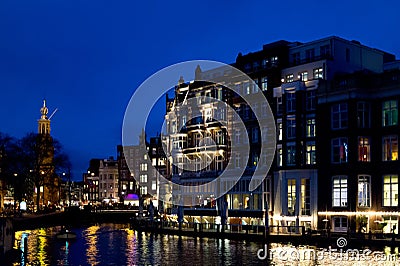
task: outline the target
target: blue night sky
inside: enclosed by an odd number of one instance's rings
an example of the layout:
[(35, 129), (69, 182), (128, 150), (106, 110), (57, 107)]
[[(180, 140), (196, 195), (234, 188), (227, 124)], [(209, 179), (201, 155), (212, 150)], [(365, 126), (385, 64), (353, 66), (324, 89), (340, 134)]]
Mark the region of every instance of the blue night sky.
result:
[(52, 135), (60, 141), (70, 156), (73, 166), (74, 179), (79, 181), (91, 158), (104, 158), (116, 155), (116, 145), (121, 143), (121, 128), (125, 109), (134, 90), (148, 77), (159, 70), (172, 64), (188, 60), (201, 59), (232, 63), (239, 52), (246, 53), (261, 49), (263, 44), (283, 39), (290, 41), (308, 41), (333, 35), (356, 41), (400, 56), (399, 14), (400, 1), (394, 0), (382, 1), (272, 1), (157, 1), (49, 0), (1, 0), (0, 5), (0, 110), (1, 122), (0, 131), (19, 138), (32, 131), (36, 132), (42, 99), (46, 98), (50, 112), (56, 108), (60, 109), (52, 119)]

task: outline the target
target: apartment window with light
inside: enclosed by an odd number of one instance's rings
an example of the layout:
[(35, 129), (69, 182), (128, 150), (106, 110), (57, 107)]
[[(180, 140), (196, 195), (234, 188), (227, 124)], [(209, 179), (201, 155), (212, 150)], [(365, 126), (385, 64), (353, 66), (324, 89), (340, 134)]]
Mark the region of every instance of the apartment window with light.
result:
[(335, 138), (333, 139), (332, 140), (332, 163), (347, 163), (348, 161), (348, 142), (347, 138)]
[(365, 175), (361, 175), (359, 176), (358, 177), (358, 206), (361, 207), (369, 207), (371, 206), (370, 202), (371, 198), (371, 193), (370, 176)]
[(308, 81), (308, 72), (306, 71), (304, 71), (300, 73), (299, 76), (300, 80), (303, 81)]
[(385, 126), (390, 126), (397, 125), (398, 123), (398, 105), (396, 100), (389, 100), (391, 101), (386, 101), (382, 103), (382, 125)]
[(156, 181), (152, 181), (152, 189), (153, 191), (157, 189), (157, 186)]
[(287, 165), (295, 165), (296, 163), (296, 146), (294, 142), (289, 142), (291, 143), (287, 143)]
[(243, 84), (243, 88), (244, 94), (248, 94), (246, 95), (250, 94), (250, 83), (248, 82), (244, 82)]
[(332, 105), (331, 110), (331, 123), (332, 129), (343, 129), (348, 127), (348, 107), (347, 103), (338, 103), (340, 104), (336, 104)]
[(306, 123), (306, 136), (309, 137), (315, 137), (316, 135), (316, 125), (315, 118), (307, 118)]
[(296, 136), (296, 123), (295, 116), (288, 116), (286, 121), (286, 125), (287, 137), (288, 139), (295, 138)]
[(295, 215), (296, 201), (296, 179), (288, 179), (287, 182), (287, 191), (288, 209), (288, 215), (291, 216)]
[(278, 167), (282, 167), (283, 165), (283, 154), (282, 145), (277, 145), (277, 165)]
[(294, 81), (294, 75), (293, 74), (289, 74), (287, 75), (286, 76), (286, 82), (289, 83)]
[(277, 121), (277, 128), (278, 140), (280, 140), (281, 141), (283, 137), (283, 128), (282, 121), (283, 120), (279, 119)]
[(306, 143), (306, 164), (309, 165), (315, 165), (316, 163), (316, 148), (314, 140)]
[(147, 183), (147, 175), (145, 174), (141, 175), (140, 176), (140, 182), (143, 183)]
[(272, 57), (271, 58), (271, 64), (272, 66), (276, 66), (278, 63), (278, 57), (276, 56)]
[(333, 199), (332, 206), (335, 207), (347, 207), (347, 176), (334, 176), (332, 179), (332, 191)]
[(269, 64), (269, 59), (263, 59), (262, 62), (262, 66), (263, 68), (267, 68)]
[(252, 93), (257, 93), (259, 90), (259, 83), (258, 79), (255, 79), (253, 83), (252, 82), (252, 86), (253, 88)]
[(301, 181), (301, 214), (304, 215), (310, 215), (311, 213), (311, 208), (310, 193), (311, 195), (310, 186), (310, 179), (308, 178), (302, 178)]
[(397, 207), (398, 205), (398, 191), (399, 187), (398, 180), (398, 175), (384, 175), (383, 178), (383, 206), (392, 207)]
[(359, 137), (358, 140), (358, 161), (365, 162), (369, 162), (370, 160), (370, 138), (368, 137)]
[(370, 104), (366, 102), (358, 102), (357, 105), (357, 124), (358, 128), (370, 128)]
[(293, 112), (296, 110), (296, 95), (294, 90), (292, 91), (287, 91), (286, 94), (286, 110), (288, 113)]
[(324, 78), (323, 69), (322, 67), (318, 68), (313, 69), (313, 75), (314, 79), (322, 79)]
[(261, 80), (261, 87), (262, 91), (267, 91), (268, 87), (268, 77), (262, 77)]
[(316, 100), (316, 90), (311, 90), (306, 92), (306, 110), (308, 111), (315, 110), (316, 108), (317, 101)]
[(216, 144), (219, 145), (223, 145), (225, 141), (224, 140), (224, 135), (222, 130), (218, 130), (218, 132), (217, 130), (215, 134), (216, 138)]
[(140, 186), (140, 191), (141, 195), (146, 195), (147, 193), (147, 186), (142, 186), (141, 188)]
[(396, 135), (392, 135), (388, 136), (384, 136), (383, 138), (382, 145), (383, 151), (382, 149), (383, 155), (383, 161), (394, 161), (398, 160), (398, 136)]

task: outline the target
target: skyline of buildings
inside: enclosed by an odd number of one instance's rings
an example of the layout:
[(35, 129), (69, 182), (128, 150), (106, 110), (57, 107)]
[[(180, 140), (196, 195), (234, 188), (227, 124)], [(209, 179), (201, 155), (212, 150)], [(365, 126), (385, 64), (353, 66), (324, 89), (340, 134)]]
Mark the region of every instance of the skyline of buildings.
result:
[[(390, 224), (384, 230), (398, 230), (398, 171), (398, 119), (399, 81), (397, 72), (400, 65), (394, 55), (334, 36), (305, 43), (280, 41), (264, 45), (262, 50), (243, 55), (239, 54), (233, 66), (245, 72), (252, 80), (235, 80), (233, 84), (215, 84), (196, 81), (209, 80), (217, 81), (226, 74), (223, 69), (195, 70), (195, 81), (186, 82), (181, 78), (175, 89), (175, 95), (166, 102), (167, 132), (157, 137), (147, 136), (144, 131), (139, 138), (142, 145), (146, 144), (146, 151), (137, 146), (125, 147), (118, 145), (116, 158), (98, 159), (96, 163), (92, 163), (84, 175), (84, 202), (117, 202), (129, 199), (132, 194), (146, 195), (147, 200), (162, 210), (173, 212), (174, 189), (162, 182), (161, 176), (181, 185), (204, 185), (226, 169), (230, 159), (233, 167), (245, 169), (237, 184), (231, 186), (228, 179), (220, 181), (218, 187), (228, 188), (224, 198), (215, 197), (219, 191), (189, 189), (178, 193), (189, 196), (183, 200), (187, 207), (184, 213), (215, 218), (222, 203), (217, 198), (227, 201), (230, 217), (240, 217), (245, 223), (262, 224), (267, 216), (271, 225), (296, 225), (314, 229), (325, 225), (335, 231), (378, 228), (378, 224)], [(255, 95), (262, 93), (268, 101), (273, 114), (276, 131), (276, 151), (272, 165), (262, 184), (254, 191), (248, 191), (249, 184), (256, 167), (268, 160), (259, 148), (262, 139), (268, 139), (267, 130), (259, 127), (258, 122), (268, 116), (265, 103), (260, 99), (249, 106), (238, 93), (256, 99)], [(231, 149), (239, 145), (249, 146), (248, 159)], [(243, 121), (246, 132), (241, 132), (234, 118), (234, 112)], [(225, 89), (224, 85), (235, 86), (236, 93)], [(228, 104), (232, 109), (222, 108), (221, 102)], [(159, 205), (160, 195), (164, 195), (164, 204)], [(192, 107), (187, 102), (191, 99), (196, 99)], [(38, 130), (50, 128), (40, 124)], [(161, 143), (166, 144), (168, 148), (164, 151)], [(219, 100), (214, 102), (208, 98)]]

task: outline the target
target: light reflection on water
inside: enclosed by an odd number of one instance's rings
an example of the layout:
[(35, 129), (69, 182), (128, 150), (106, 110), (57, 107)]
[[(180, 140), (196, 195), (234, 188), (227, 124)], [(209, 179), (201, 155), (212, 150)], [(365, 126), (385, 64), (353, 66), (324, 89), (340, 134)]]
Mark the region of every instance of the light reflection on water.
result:
[[(166, 235), (155, 235), (137, 232), (129, 229), (129, 225), (117, 224), (103, 224), (82, 228), (71, 228), (77, 235), (77, 239), (70, 242), (54, 239), (55, 234), (61, 229), (58, 227), (16, 232), (15, 236), (17, 241), (26, 236), (28, 237), (28, 250), (27, 263), (23, 261), (14, 265), (126, 265), (267, 265), (266, 260), (260, 260), (257, 255), (259, 250), (264, 248), (263, 244), (244, 241), (239, 241), (216, 239), (182, 237)], [(368, 265), (364, 264), (338, 262), (325, 260), (315, 261), (286, 261), (275, 258), (272, 265)], [(394, 253), (398, 254), (398, 249), (389, 249), (382, 250), (387, 254)], [(271, 244), (271, 248), (291, 247), (287, 245)], [(374, 265), (397, 265), (391, 263), (387, 264), (374, 263)]]

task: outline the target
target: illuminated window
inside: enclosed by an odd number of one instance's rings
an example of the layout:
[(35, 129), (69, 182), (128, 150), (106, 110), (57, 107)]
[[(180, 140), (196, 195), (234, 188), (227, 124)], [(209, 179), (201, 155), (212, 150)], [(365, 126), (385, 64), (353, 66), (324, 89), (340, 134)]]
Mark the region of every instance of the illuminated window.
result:
[(383, 153), (383, 161), (393, 161), (398, 160), (398, 139), (397, 135), (393, 135), (389, 136), (384, 136), (383, 139), (382, 143)]
[(382, 125), (385, 126), (390, 126), (397, 125), (398, 123), (398, 110), (397, 101), (395, 100), (389, 100), (391, 101), (386, 101), (382, 103)]
[(287, 192), (288, 208), (288, 215), (291, 216), (295, 215), (296, 197), (296, 180), (294, 179), (288, 179), (287, 182), (288, 182), (287, 186), (288, 194)]
[(332, 139), (332, 163), (347, 163), (348, 161), (348, 145), (347, 138), (334, 138), (336, 139)]
[(248, 82), (244, 82), (243, 85), (243, 90), (244, 94), (250, 94), (250, 83)]
[(206, 110), (205, 108), (204, 115), (204, 121), (208, 122), (212, 121), (212, 110), (211, 108), (207, 108)]
[(333, 200), (332, 205), (334, 207), (346, 207), (347, 205), (347, 176), (334, 176), (332, 179), (332, 196)]
[(140, 182), (143, 183), (147, 183), (147, 175), (145, 174), (141, 175), (140, 176)]
[(258, 79), (255, 79), (253, 84), (252, 82), (252, 86), (253, 88), (252, 93), (256, 93), (260, 90), (259, 89)]
[(370, 160), (370, 141), (369, 137), (359, 137), (358, 140), (358, 161), (369, 162)]
[(294, 75), (293, 74), (289, 74), (287, 75), (286, 76), (286, 82), (289, 83), (294, 81)]
[(272, 66), (276, 66), (278, 63), (278, 57), (276, 56), (272, 57), (271, 58), (271, 64)]
[(358, 102), (357, 105), (357, 126), (360, 128), (369, 128), (370, 126), (370, 104), (365, 102)]
[(311, 207), (310, 198), (310, 179), (308, 178), (302, 178), (301, 181), (301, 214), (304, 215), (309, 215), (311, 214), (310, 209), (311, 211), (310, 205)]
[(261, 79), (261, 87), (262, 91), (267, 91), (268, 87), (268, 77), (264, 77), (262, 78)]
[(308, 72), (306, 71), (304, 71), (299, 74), (299, 79), (302, 81), (308, 81)]
[(262, 62), (262, 66), (263, 68), (267, 68), (269, 65), (269, 59), (263, 59)]
[(147, 171), (148, 170), (147, 163), (141, 163), (140, 166), (140, 171)]
[(358, 206), (361, 207), (370, 207), (371, 190), (370, 185), (370, 176), (369, 176), (362, 175), (358, 176)]
[(315, 142), (313, 141), (309, 142), (307, 142), (306, 147), (306, 164), (308, 165), (312, 165), (316, 164), (316, 149)]
[(347, 103), (341, 103), (337, 104), (334, 104), (331, 109), (331, 119), (332, 117), (331, 123), (332, 129), (338, 129), (347, 128), (348, 124), (348, 108)]
[(280, 140), (281, 141), (283, 137), (283, 128), (282, 121), (283, 120), (279, 119), (277, 121), (277, 128), (278, 140)]
[(383, 176), (383, 206), (393, 206), (397, 207), (398, 205), (398, 185), (399, 187), (398, 180), (398, 175), (387, 175)]
[(317, 68), (313, 69), (313, 73), (314, 79), (319, 79), (319, 78), (323, 79), (324, 74), (323, 73), (323, 68), (321, 67), (322, 68)]
[(219, 155), (215, 157), (216, 169), (217, 171), (222, 170), (223, 170), (223, 156), (219, 156)]
[(147, 194), (147, 186), (144, 186), (140, 187), (140, 194), (143, 195)]
[(282, 147), (283, 146), (279, 145), (277, 147), (277, 165), (278, 167), (282, 167), (283, 165), (283, 152)]
[(307, 118), (306, 125), (306, 136), (309, 137), (315, 137), (316, 135), (316, 131), (315, 118)]
[(156, 190), (157, 188), (156, 181), (152, 181), (152, 190)]
[(224, 143), (224, 135), (222, 130), (218, 130), (215, 135), (216, 137), (216, 144), (219, 145), (223, 145)]

